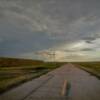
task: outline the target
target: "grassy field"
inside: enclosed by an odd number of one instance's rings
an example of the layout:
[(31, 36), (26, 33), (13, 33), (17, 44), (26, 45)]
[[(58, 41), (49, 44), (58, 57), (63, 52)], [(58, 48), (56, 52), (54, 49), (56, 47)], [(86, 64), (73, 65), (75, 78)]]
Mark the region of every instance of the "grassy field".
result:
[(87, 71), (96, 76), (100, 79), (100, 62), (79, 62), (74, 64), (82, 65), (80, 66), (79, 67), (85, 70), (86, 71)]
[(57, 68), (63, 64), (64, 63), (52, 63), (40, 61), (32, 60), (19, 59), (7, 58), (0, 58), (0, 93), (2, 93), (9, 89), (18, 85), (22, 83), (32, 79), (40, 76), (56, 68)]

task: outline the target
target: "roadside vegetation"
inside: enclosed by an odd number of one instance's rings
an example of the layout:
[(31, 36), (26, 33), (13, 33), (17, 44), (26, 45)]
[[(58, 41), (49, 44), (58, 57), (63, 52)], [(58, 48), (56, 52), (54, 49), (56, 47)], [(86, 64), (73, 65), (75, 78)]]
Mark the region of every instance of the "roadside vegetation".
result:
[(30, 60), (21, 59), (5, 58), (0, 58), (0, 93), (2, 93), (9, 89), (18, 85), (22, 83), (30, 80), (40, 76), (56, 68), (60, 67), (63, 63), (43, 62), (44, 61)]
[(78, 64), (80, 68), (84, 69), (84, 70), (89, 72), (93, 75), (94, 75), (100, 79), (100, 62), (79, 62), (74, 64)]

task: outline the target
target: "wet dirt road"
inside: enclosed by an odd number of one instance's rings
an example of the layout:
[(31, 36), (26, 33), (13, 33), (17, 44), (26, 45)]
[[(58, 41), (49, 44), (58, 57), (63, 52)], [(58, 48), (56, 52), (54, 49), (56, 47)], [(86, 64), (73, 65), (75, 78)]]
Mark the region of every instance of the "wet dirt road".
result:
[(92, 76), (88, 73), (80, 69), (76, 66), (72, 64), (67, 64), (53, 71), (48, 73), (49, 74), (44, 75), (39, 78), (33, 80), (23, 84), (18, 87), (15, 88), (1, 95), (0, 96), (0, 100), (100, 100), (100, 80), (98, 79), (94, 76)]

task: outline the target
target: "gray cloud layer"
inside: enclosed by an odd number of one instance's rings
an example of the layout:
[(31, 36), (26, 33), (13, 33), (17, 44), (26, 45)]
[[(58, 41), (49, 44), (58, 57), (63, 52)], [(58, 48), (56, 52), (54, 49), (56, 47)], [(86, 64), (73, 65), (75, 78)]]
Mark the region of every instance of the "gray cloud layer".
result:
[[(89, 60), (94, 59), (100, 58), (97, 55), (99, 55), (99, 47), (100, 45), (98, 44), (100, 36), (100, 27), (99, 29), (100, 23), (100, 1), (98, 0), (0, 0), (0, 56), (10, 56), (21, 57), (19, 56), (25, 57), (34, 58), (34, 52), (46, 50), (48, 50), (51, 48), (56, 48), (60, 50), (63, 45), (66, 45), (65, 50), (67, 54), (66, 55), (65, 57), (62, 58), (67, 59), (66, 57), (68, 54), (72, 60), (75, 57), (72, 57), (77, 55), (77, 58), (82, 57), (75, 52), (79, 51), (77, 47), (75, 50), (70, 50), (68, 45), (75, 43), (77, 44), (77, 42), (82, 40), (83, 41), (90, 47), (88, 48), (83, 46), (83, 47), (80, 51), (83, 51), (90, 54)], [(97, 58), (93, 56), (92, 58), (90, 55), (95, 55), (98, 57)], [(85, 56), (84, 54), (84, 58), (85, 60)], [(71, 53), (74, 52), (75, 54)]]

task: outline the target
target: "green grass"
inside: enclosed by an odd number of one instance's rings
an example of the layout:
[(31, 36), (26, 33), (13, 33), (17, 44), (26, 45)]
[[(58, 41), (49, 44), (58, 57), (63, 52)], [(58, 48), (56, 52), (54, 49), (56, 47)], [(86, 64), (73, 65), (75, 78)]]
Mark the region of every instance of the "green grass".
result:
[(75, 64), (82, 65), (80, 66), (79, 67), (87, 71), (96, 76), (100, 79), (100, 62), (80, 62)]
[(63, 63), (56, 63), (44, 62), (40, 61), (28, 60), (16, 59), (6, 58), (8, 59), (4, 58), (2, 59), (0, 59), (1, 63), (0, 61), (0, 93), (2, 93), (10, 89), (11, 88), (16, 86), (22, 83), (30, 80), (40, 76), (56, 68), (60, 67)]

